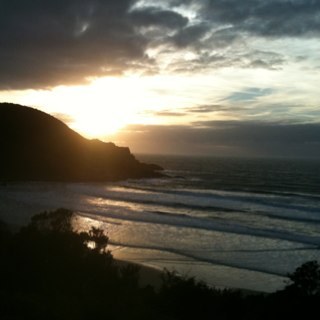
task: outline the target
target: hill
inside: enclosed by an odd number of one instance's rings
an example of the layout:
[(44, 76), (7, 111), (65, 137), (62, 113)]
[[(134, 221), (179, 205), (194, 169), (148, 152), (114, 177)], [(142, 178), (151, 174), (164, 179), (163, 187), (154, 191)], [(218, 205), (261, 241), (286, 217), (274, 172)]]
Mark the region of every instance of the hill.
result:
[(62, 122), (52, 116), (33, 108), (7, 103), (0, 103), (0, 181), (113, 181), (131, 178), (145, 178), (162, 176), (159, 172), (161, 168), (156, 165), (140, 163), (126, 147), (119, 147), (112, 143), (107, 143), (97, 140), (88, 140), (72, 130)]

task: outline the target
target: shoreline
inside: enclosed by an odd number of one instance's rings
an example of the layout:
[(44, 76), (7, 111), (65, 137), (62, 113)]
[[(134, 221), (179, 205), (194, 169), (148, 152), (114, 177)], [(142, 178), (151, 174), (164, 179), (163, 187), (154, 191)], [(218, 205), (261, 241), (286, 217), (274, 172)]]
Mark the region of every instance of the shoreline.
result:
[[(118, 259), (114, 259), (116, 265), (121, 268), (128, 266), (134, 266), (138, 268), (139, 272), (139, 284), (141, 287), (145, 287), (149, 286), (153, 287), (156, 291), (160, 290), (162, 283), (162, 279), (166, 270), (161, 270), (154, 267), (144, 265), (124, 260)], [(265, 295), (271, 294), (270, 293), (254, 290), (245, 289), (239, 288), (235, 288), (219, 286), (211, 285), (205, 282), (204, 282), (209, 288), (213, 288), (219, 290), (226, 290), (232, 292), (237, 292), (244, 296)], [(176, 275), (179, 277), (183, 277), (185, 276), (178, 273)], [(197, 278), (195, 277), (196, 282), (198, 282)], [(203, 281), (198, 281), (201, 282)]]
[[(110, 239), (110, 246), (115, 238), (116, 244), (120, 238), (119, 245), (120, 250), (111, 251), (115, 259), (117, 259), (135, 264), (144, 270), (148, 269), (155, 276), (150, 276), (148, 281), (154, 283), (154, 277), (159, 278), (155, 282), (160, 283), (162, 270), (175, 270), (183, 277), (194, 277), (198, 281), (202, 281), (211, 287), (222, 289), (248, 290), (258, 292), (274, 292), (283, 288), (285, 277), (245, 268), (239, 268), (235, 265), (199, 261), (195, 258), (186, 257), (174, 251), (166, 250), (166, 244), (158, 243), (162, 239), (157, 235), (166, 235), (166, 229), (174, 230), (171, 225), (161, 224), (159, 229), (157, 220), (146, 225), (144, 220), (132, 222), (130, 214), (123, 214), (122, 208), (117, 217), (117, 211), (112, 213), (116, 217), (110, 218), (91, 213), (89, 218), (85, 218), (85, 226), (93, 225), (105, 229)], [(19, 225), (24, 225), (30, 221), (30, 217), (41, 212), (54, 210), (60, 207), (71, 208), (76, 214), (83, 211), (83, 207), (78, 208), (78, 200), (82, 198), (77, 194), (77, 190), (67, 188), (63, 185), (53, 187), (49, 185), (29, 188), (21, 187), (0, 189), (0, 216), (17, 231)], [(142, 246), (130, 246), (130, 239), (134, 236), (138, 237), (136, 242)], [(178, 229), (193, 237), (191, 228), (187, 229)], [(157, 238), (150, 230), (153, 224), (158, 226), (156, 230)], [(155, 245), (148, 247), (148, 234)], [(93, 195), (96, 199), (100, 193), (95, 194), (102, 191), (98, 188)], [(207, 248), (214, 250), (215, 242)], [(146, 239), (141, 239), (144, 231), (147, 235)], [(201, 229), (196, 229), (195, 233), (200, 233)], [(245, 259), (242, 253), (238, 258)], [(98, 211), (98, 204), (94, 209)], [(209, 233), (205, 230), (204, 234)]]
[(158, 269), (147, 266), (140, 264), (124, 260), (116, 259), (114, 259), (116, 265), (121, 268), (129, 266), (133, 266), (138, 268), (139, 274), (139, 285), (142, 287), (150, 286), (154, 287), (155, 291), (160, 289), (162, 283), (162, 279), (164, 272)]

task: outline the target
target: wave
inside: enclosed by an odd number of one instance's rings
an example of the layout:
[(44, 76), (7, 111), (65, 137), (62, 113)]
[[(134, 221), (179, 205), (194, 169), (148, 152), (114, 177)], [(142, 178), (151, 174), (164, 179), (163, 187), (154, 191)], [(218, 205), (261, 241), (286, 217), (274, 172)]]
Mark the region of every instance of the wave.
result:
[[(16, 199), (26, 204), (36, 204), (45, 209), (51, 209), (59, 207), (65, 207), (75, 211), (91, 214), (101, 217), (108, 217), (120, 220), (134, 221), (144, 223), (168, 225), (177, 227), (190, 228), (246, 235), (254, 237), (261, 237), (284, 240), (318, 246), (320, 245), (320, 234), (317, 230), (319, 222), (319, 214), (315, 212), (295, 211), (266, 210), (258, 206), (248, 205), (246, 211), (236, 207), (228, 211), (224, 211), (219, 207), (209, 207), (201, 202), (193, 190), (194, 198), (177, 196), (168, 198), (157, 192), (146, 194), (144, 190), (134, 193), (128, 188), (124, 193), (122, 185), (112, 184), (107, 185), (99, 184), (68, 184), (44, 188), (43, 185), (30, 187), (27, 191), (21, 187), (11, 190), (7, 189), (6, 196)], [(193, 206), (181, 201), (189, 198)], [(227, 195), (221, 204), (228, 203)], [(117, 188), (113, 192), (108, 189)], [(186, 191), (188, 195), (192, 191)]]
[[(249, 264), (233, 261), (227, 261), (226, 259), (222, 259), (210, 257), (206, 257), (184, 250), (170, 247), (153, 245), (138, 245), (130, 243), (121, 242), (113, 241), (109, 241), (110, 245), (143, 250), (152, 250), (165, 252), (174, 254), (180, 256), (184, 258), (190, 259), (198, 264), (201, 262), (208, 263), (214, 265), (218, 265), (251, 271), (260, 272), (272, 275), (282, 276), (286, 276), (288, 273), (270, 269), (267, 265), (265, 267), (248, 265)], [(278, 252), (297, 252), (313, 250), (315, 249), (312, 247), (297, 248), (286, 249), (278, 250), (244, 250), (222, 251), (225, 252), (234, 252), (241, 253), (248, 252), (253, 253)], [(218, 251), (212, 250), (213, 253)], [(152, 260), (156, 260), (153, 257)]]
[(320, 247), (320, 236), (307, 235), (295, 233), (291, 231), (266, 229), (260, 228), (260, 229), (242, 225), (240, 225), (230, 221), (229, 223), (211, 220), (203, 218), (195, 218), (187, 216), (179, 216), (152, 214), (149, 212), (143, 212), (139, 211), (137, 212), (127, 211), (127, 212), (122, 209), (115, 213), (112, 208), (107, 209), (99, 208), (91, 208), (90, 211), (80, 211), (79, 214), (85, 216), (97, 218), (97, 216), (143, 223), (147, 223), (154, 224), (174, 226), (180, 228), (190, 228), (236, 234), (247, 236), (266, 238), (283, 240), (298, 243), (314, 245), (316, 249)]
[[(171, 179), (161, 178), (163, 179), (155, 179), (139, 181), (135, 180), (128, 180), (119, 184), (124, 188), (154, 192), (160, 191), (164, 193), (187, 192), (198, 192), (202, 194), (218, 194), (225, 195), (250, 196), (257, 197), (262, 196), (267, 199), (275, 196), (284, 197), (286, 198), (291, 197), (304, 198), (308, 200), (313, 200), (320, 201), (320, 195), (305, 192), (289, 191), (285, 189), (281, 191), (276, 189), (271, 191), (272, 190), (261, 190), (256, 187), (256, 189), (238, 188), (234, 188), (222, 189), (224, 188), (214, 189), (202, 188), (198, 185), (197, 188), (184, 187), (183, 189), (178, 189), (172, 190), (165, 188), (171, 185), (170, 183)], [(201, 181), (201, 179), (190, 179), (193, 180)], [(175, 179), (175, 182), (182, 180), (180, 179)], [(183, 178), (183, 182), (185, 182), (186, 178)], [(152, 182), (156, 181), (156, 183)]]
[(302, 202), (291, 197), (289, 202), (287, 197), (279, 196), (261, 195), (239, 192), (226, 192), (214, 190), (180, 189), (168, 189), (149, 187), (143, 187), (127, 185), (120, 185), (105, 187), (97, 187), (77, 186), (75, 191), (86, 194), (86, 195), (112, 201), (121, 201), (128, 204), (152, 205), (158, 207), (172, 208), (169, 212), (180, 208), (195, 212), (197, 211), (216, 212), (242, 212), (248, 214), (252, 214), (266, 216), (270, 218), (274, 218), (315, 223), (320, 222), (320, 203), (312, 202)]

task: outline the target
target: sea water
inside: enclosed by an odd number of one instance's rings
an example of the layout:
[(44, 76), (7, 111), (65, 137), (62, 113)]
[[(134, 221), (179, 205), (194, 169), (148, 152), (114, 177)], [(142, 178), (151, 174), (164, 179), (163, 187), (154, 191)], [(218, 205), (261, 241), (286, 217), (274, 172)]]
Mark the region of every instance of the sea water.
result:
[(137, 156), (140, 160), (161, 165), (166, 176), (156, 179), (131, 180), (114, 183), (30, 183), (10, 185), (0, 189), (0, 212), (3, 218), (12, 223), (22, 223), (28, 220), (30, 215), (45, 210), (63, 207), (76, 211), (79, 215), (78, 224), (84, 228), (94, 225), (104, 228), (109, 238), (109, 248), (115, 257), (162, 269), (174, 270), (183, 275), (193, 276), (211, 285), (271, 292), (282, 288), (286, 282), (286, 275), (304, 262), (312, 260), (320, 260), (320, 162), (315, 160), (290, 160), (234, 159), (164, 156)]

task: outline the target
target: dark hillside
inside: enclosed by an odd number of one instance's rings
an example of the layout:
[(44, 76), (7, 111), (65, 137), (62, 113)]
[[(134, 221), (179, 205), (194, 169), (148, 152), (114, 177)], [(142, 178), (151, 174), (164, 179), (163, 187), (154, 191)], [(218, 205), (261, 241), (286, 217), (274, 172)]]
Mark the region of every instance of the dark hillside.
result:
[(132, 178), (154, 177), (159, 176), (157, 170), (162, 169), (156, 166), (144, 164), (136, 160), (128, 148), (117, 147), (112, 143), (105, 143), (98, 140), (88, 140), (72, 130), (61, 121), (41, 111), (31, 108), (13, 104), (1, 103), (0, 108), (0, 180), (5, 181), (39, 180), (46, 181), (108, 181)]

